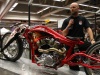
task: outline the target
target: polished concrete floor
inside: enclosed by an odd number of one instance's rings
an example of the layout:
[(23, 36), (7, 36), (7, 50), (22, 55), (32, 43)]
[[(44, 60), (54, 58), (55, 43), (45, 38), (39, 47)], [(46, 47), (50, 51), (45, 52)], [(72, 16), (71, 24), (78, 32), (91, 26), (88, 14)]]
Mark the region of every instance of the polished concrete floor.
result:
[(13, 72), (2, 68), (0, 68), (0, 75), (20, 75), (18, 74)]
[(0, 60), (0, 75), (86, 75), (82, 67), (81, 66), (81, 71), (74, 71), (70, 70), (68, 66), (66, 65), (62, 67), (57, 70), (44, 68), (45, 67), (37, 66), (36, 64), (32, 63), (28, 56), (28, 52), (27, 54), (26, 51), (25, 51), (22, 57), (16, 62), (12, 62), (4, 60)]

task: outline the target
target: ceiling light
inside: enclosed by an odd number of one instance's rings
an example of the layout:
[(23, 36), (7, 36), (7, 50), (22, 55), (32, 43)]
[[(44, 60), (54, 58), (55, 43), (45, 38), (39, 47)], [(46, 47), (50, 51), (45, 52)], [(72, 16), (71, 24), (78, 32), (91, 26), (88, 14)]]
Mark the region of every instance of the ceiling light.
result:
[(47, 7), (37, 12), (38, 14), (50, 8), (51, 7)]
[(15, 8), (12, 8), (8, 11), (11, 11)]
[(95, 12), (98, 13), (100, 12), (100, 8), (98, 11)]
[(15, 3), (11, 8), (9, 11), (12, 11), (18, 4), (19, 3)]
[(57, 16), (60, 17), (58, 16), (66, 17), (68, 16), (64, 15), (63, 15), (51, 14), (53, 16)]
[(16, 7), (18, 4), (19, 3), (15, 3), (12, 7)]
[[(21, 13), (26, 13), (27, 15), (28, 12), (16, 11), (11, 11), (9, 12)], [(37, 14), (38, 13), (32, 12), (29, 13), (33, 14)]]

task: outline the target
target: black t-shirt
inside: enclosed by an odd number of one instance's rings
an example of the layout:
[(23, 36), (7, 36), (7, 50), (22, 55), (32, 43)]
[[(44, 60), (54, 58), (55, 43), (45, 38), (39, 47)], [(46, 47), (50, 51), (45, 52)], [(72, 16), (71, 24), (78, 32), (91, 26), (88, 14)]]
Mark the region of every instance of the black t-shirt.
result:
[(83, 37), (83, 39), (85, 34), (84, 33), (84, 29), (88, 29), (86, 28), (90, 27), (90, 25), (88, 21), (85, 17), (79, 16), (75, 17), (71, 16), (69, 18), (65, 19), (62, 25), (62, 26), (61, 30), (65, 29), (67, 26), (70, 20), (70, 19), (74, 19), (74, 23), (71, 28), (70, 30), (69, 28), (69, 31), (67, 35), (67, 36), (76, 37)]

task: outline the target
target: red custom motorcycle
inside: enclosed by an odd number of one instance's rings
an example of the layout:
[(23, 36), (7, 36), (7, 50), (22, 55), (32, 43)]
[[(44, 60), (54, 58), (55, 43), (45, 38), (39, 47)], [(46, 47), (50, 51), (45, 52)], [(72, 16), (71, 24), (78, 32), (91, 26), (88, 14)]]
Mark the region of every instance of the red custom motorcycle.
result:
[[(23, 44), (21, 38), (24, 37), (28, 42), (30, 46), (31, 52), (31, 59), (33, 63), (35, 63), (40, 66), (43, 66), (56, 69), (59, 67), (61, 67), (65, 64), (71, 65), (72, 66), (76, 65), (80, 65), (84, 67), (87, 75), (98, 75), (95, 73), (100, 72), (100, 43), (98, 42), (95, 44), (89, 47), (88, 50), (84, 51), (74, 51), (76, 52), (72, 54), (72, 51), (76, 49), (78, 44), (79, 45), (80, 45), (84, 43), (83, 41), (80, 41), (80, 37), (66, 37), (60, 34), (54, 30), (42, 25), (38, 25), (33, 27), (34, 28), (29, 28), (28, 25), (20, 25), (16, 27), (12, 33), (7, 33), (3, 36), (2, 43), (2, 48), (1, 52), (2, 52), (6, 59), (14, 62), (18, 60), (22, 55), (23, 51)], [(74, 59), (78, 59), (77, 60), (76, 62), (71, 61)]]

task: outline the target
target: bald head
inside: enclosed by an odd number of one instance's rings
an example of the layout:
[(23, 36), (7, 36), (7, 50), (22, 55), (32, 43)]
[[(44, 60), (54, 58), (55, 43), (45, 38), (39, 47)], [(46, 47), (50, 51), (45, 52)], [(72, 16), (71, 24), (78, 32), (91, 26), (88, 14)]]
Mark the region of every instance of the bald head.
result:
[(70, 10), (72, 15), (77, 16), (78, 15), (79, 7), (78, 3), (74, 2), (70, 4)]
[(70, 4), (70, 8), (72, 6), (78, 7), (76, 8), (79, 8), (79, 4), (75, 2), (74, 2)]

